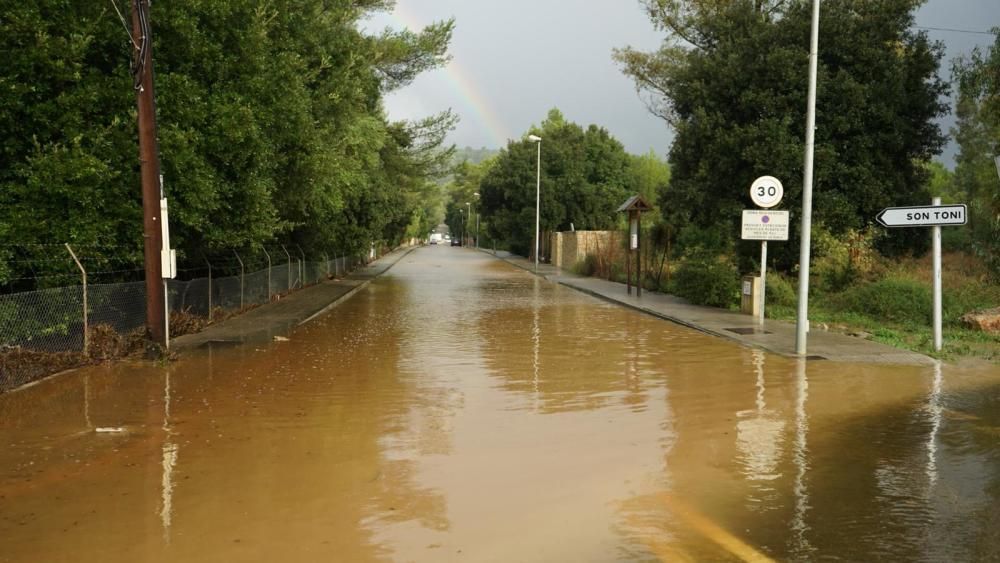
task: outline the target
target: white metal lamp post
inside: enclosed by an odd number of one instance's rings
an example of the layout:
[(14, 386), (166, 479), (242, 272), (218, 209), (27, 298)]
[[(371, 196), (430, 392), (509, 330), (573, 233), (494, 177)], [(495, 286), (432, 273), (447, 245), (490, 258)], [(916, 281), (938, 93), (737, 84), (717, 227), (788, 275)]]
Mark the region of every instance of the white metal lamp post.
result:
[(808, 302), (811, 234), (812, 201), (815, 131), (815, 125), (818, 53), (818, 38), (820, 11), (820, 0), (813, 0), (813, 8), (810, 39), (809, 72), (805, 147), (804, 176), (803, 183), (799, 275), (799, 287), (796, 328), (796, 353), (800, 356), (806, 355), (807, 349), (808, 315)]
[(464, 230), (466, 234), (465, 240), (463, 240), (463, 246), (467, 246), (466, 245), (470, 236), (470, 232), (469, 234), (470, 229), (471, 217), (472, 216), (471, 211), (471, 203), (467, 201), (466, 206), (467, 206), (466, 225)]
[(535, 237), (535, 270), (537, 273), (539, 261), (539, 249), (540, 235), (539, 231), (540, 215), (540, 154), (542, 137), (534, 135), (529, 135), (527, 140), (537, 143), (536, 182), (536, 214)]
[[(480, 217), (481, 211), (477, 211), (476, 216), (475, 246), (478, 251), (479, 245), (479, 229)], [(478, 191), (473, 194), (477, 202), (481, 194)]]

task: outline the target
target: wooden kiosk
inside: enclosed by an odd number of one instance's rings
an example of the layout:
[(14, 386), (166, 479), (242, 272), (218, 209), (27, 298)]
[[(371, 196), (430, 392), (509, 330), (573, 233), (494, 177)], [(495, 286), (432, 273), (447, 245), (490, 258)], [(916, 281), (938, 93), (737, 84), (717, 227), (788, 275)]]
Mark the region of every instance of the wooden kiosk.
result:
[(626, 251), (627, 292), (630, 296), (632, 292), (632, 255), (635, 254), (635, 283), (637, 296), (641, 297), (642, 287), (641, 278), (642, 272), (641, 263), (640, 236), (641, 232), (640, 217), (642, 212), (652, 211), (653, 207), (646, 202), (640, 195), (634, 195), (619, 207), (617, 211), (628, 213), (629, 225), (629, 234)]

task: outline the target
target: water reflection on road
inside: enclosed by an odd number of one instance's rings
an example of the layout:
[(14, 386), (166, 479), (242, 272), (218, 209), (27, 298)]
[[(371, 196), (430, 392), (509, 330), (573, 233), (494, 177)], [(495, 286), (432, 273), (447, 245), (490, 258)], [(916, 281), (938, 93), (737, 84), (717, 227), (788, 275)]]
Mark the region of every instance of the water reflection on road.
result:
[(290, 341), (203, 352), (162, 367), (126, 364), (77, 371), (0, 398), (0, 561), (220, 561), (510, 560), (529, 561), (845, 559), (987, 559), (1000, 557), (1000, 372), (995, 365), (921, 368), (798, 361), (748, 349), (593, 299), (464, 248), (430, 247), (418, 250), (332, 313), (290, 334)]

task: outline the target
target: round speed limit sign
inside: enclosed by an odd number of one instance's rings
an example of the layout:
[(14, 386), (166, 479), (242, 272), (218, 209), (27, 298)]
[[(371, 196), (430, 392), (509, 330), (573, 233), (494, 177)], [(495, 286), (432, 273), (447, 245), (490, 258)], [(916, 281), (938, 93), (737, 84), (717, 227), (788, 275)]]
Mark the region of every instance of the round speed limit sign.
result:
[(771, 176), (763, 176), (756, 179), (751, 186), (750, 194), (753, 202), (760, 207), (765, 208), (770, 208), (776, 206), (781, 200), (783, 196), (783, 187), (781, 182), (777, 179)]

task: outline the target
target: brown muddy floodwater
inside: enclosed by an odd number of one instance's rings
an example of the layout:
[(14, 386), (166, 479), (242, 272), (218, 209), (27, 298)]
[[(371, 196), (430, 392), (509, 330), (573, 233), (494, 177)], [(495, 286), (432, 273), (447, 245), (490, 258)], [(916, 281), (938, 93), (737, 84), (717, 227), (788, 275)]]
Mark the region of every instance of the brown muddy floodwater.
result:
[(698, 333), (556, 286), (470, 249), (433, 246), (417, 250), (333, 312), (289, 334), (290, 340), (199, 352), (166, 366), (126, 364), (76, 371), (0, 398), (0, 561), (500, 561), (909, 560), (997, 560), (1000, 556), (1000, 372), (994, 364), (967, 368), (878, 366), (789, 360)]

